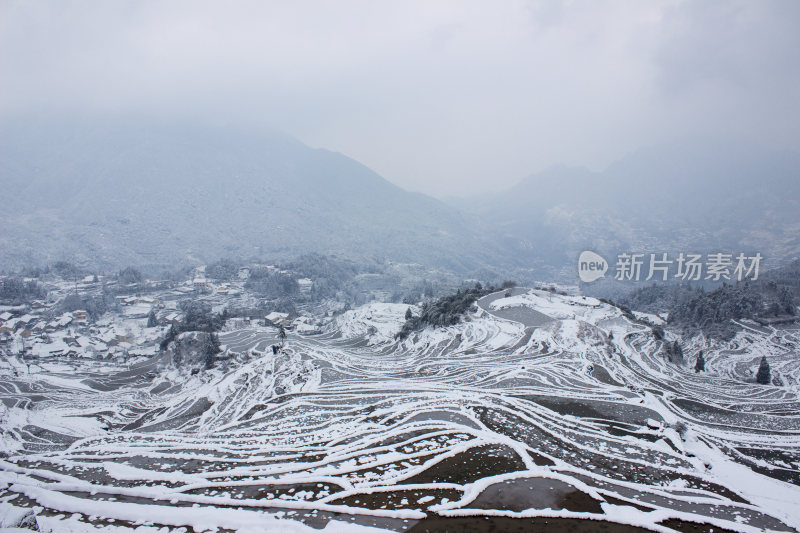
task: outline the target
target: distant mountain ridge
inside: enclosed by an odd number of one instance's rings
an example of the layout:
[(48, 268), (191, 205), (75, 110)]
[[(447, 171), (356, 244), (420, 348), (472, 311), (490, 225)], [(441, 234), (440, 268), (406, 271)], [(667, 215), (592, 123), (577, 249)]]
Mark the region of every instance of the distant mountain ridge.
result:
[(578, 167), (555, 167), (531, 176), (510, 189), (452, 206), (425, 195), (404, 191), (346, 155), (309, 147), (279, 132), (194, 122), (96, 116), (79, 119), (2, 119), (0, 132), (0, 269), (67, 260), (95, 268), (115, 270), (127, 266), (172, 266), (207, 263), (225, 257), (236, 259), (284, 259), (310, 252), (415, 263), (471, 274), (489, 267), (514, 273), (520, 280), (553, 279), (576, 283), (575, 261), (581, 250), (591, 249), (611, 258), (618, 252), (761, 252), (770, 267), (800, 256), (800, 156), (741, 144), (697, 142), (658, 146), (637, 151), (597, 173)]
[(714, 142), (695, 142), (658, 146), (639, 150), (597, 173), (580, 167), (555, 167), (529, 177), (513, 187), (492, 197), (471, 202), (475, 212), (494, 228), (500, 242), (512, 249), (514, 255), (544, 258), (548, 263), (572, 274), (579, 251), (590, 249), (612, 256), (619, 252), (760, 252), (775, 266), (800, 255), (800, 154), (767, 150), (740, 143)]
[(489, 238), (457, 210), (423, 194), (409, 192), (395, 186), (361, 164), (341, 154), (309, 147), (281, 133), (187, 123), (173, 123), (139, 120), (105, 120), (24, 122), (5, 121), (0, 129), (0, 166), (3, 174), (1, 207), (3, 267), (69, 258), (106, 269), (128, 265), (206, 262), (222, 257), (249, 258), (290, 256), (311, 251), (414, 262), (463, 270), (498, 261), (500, 253)]

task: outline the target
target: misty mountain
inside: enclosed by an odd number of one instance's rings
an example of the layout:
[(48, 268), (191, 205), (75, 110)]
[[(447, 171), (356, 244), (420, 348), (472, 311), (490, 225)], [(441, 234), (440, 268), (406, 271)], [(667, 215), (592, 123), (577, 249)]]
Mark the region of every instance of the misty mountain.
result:
[(92, 120), (4, 121), (0, 139), (0, 167), (3, 173), (0, 198), (2, 263), (4, 267), (66, 259), (104, 268), (117, 268), (124, 265), (169, 265), (209, 261), (222, 257), (245, 258), (276, 258), (308, 252), (339, 253), (352, 257), (373, 257), (416, 262), (462, 270), (497, 261), (496, 246), (457, 210), (425, 195), (402, 190), (359, 163), (339, 153), (309, 147), (281, 133), (190, 123), (172, 123), (138, 119)]
[(797, 154), (769, 151), (742, 144), (698, 142), (652, 147), (631, 154), (599, 173), (582, 168), (556, 167), (531, 176), (508, 190), (461, 204), (461, 211), (433, 198), (400, 189), (361, 164), (341, 154), (311, 147), (278, 132), (184, 121), (172, 122), (139, 118), (103, 119), (94, 116), (81, 120), (4, 120), (0, 127), (0, 250), (0, 265), (5, 268), (65, 259), (88, 266), (114, 269), (127, 265), (172, 265), (209, 262), (219, 258), (276, 259), (310, 252), (414, 262), (461, 271), (488, 266), (536, 266), (541, 278), (561, 273), (574, 282), (574, 260), (582, 249), (592, 249), (612, 258), (618, 252), (761, 252), (767, 262), (779, 262), (800, 255), (800, 158)]
[(800, 254), (800, 157), (796, 153), (768, 151), (747, 144), (698, 142), (657, 146), (640, 150), (620, 160), (599, 173), (578, 167), (555, 167), (529, 177), (510, 189), (487, 199), (474, 200), (469, 204), (487, 223), (496, 228), (500, 240), (514, 250), (515, 255), (542, 257), (555, 266), (571, 270), (580, 250), (590, 249), (613, 256), (620, 252), (668, 253), (691, 252), (761, 252), (766, 261), (782, 262)]

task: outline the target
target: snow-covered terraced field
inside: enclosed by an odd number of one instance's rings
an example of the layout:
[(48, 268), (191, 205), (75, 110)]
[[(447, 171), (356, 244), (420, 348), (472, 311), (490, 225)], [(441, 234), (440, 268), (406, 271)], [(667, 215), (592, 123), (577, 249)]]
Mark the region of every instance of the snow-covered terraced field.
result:
[[(426, 530), (534, 530), (538, 527), (580, 531), (626, 531), (641, 527), (658, 531), (791, 531), (800, 527), (800, 331), (747, 326), (732, 342), (721, 346), (698, 338), (685, 341), (686, 367), (668, 364), (649, 328), (627, 321), (617, 309), (593, 299), (519, 290), (508, 298), (499, 293), (482, 301), (479, 310), (458, 326), (420, 332), (399, 343), (393, 339), (408, 306), (374, 303), (343, 314), (325, 335), (312, 337), (290, 335), (284, 353), (272, 356), (273, 332), (265, 329), (223, 333), (221, 343), (243, 355), (235, 366), (194, 375), (183, 374), (158, 358), (128, 369), (96, 367), (96, 362), (54, 365), (29, 375), (4, 373), (0, 388), (3, 457), (0, 461), (0, 527), (37, 524), (41, 531), (156, 531), (162, 528), (187, 531)], [(785, 386), (756, 386), (752, 374), (764, 354)], [(704, 349), (708, 371), (697, 375), (692, 369), (697, 349)]]

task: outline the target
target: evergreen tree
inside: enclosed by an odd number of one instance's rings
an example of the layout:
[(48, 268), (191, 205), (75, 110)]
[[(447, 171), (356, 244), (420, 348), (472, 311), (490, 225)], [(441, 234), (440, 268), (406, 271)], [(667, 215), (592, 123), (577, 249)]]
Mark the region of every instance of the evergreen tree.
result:
[(781, 311), (791, 315), (795, 315), (795, 307), (793, 303), (793, 299), (791, 291), (786, 287), (782, 287), (778, 292), (778, 301), (780, 305)]
[(680, 345), (676, 339), (673, 343), (673, 352), (675, 356), (682, 359), (683, 358), (683, 354), (682, 349)]
[(470, 310), (477, 299), (496, 290), (492, 286), (480, 289), (476, 287), (464, 290), (459, 289), (455, 294), (441, 297), (434, 301), (426, 301), (421, 306), (418, 317), (406, 315), (406, 321), (395, 337), (402, 340), (409, 336), (411, 332), (423, 329), (427, 326), (444, 327), (454, 325), (460, 321), (462, 316)]
[(216, 359), (216, 355), (220, 352), (220, 345), (218, 337), (215, 333), (205, 334), (203, 345), (203, 352), (205, 367), (207, 369), (213, 368)]
[(669, 361), (673, 363), (681, 363), (683, 360), (683, 354), (682, 349), (680, 345), (676, 339), (673, 343), (666, 342), (665, 347), (666, 355)]
[(705, 362), (702, 350), (700, 350), (696, 361), (695, 368), (696, 373), (698, 373), (702, 371), (705, 371)]
[(412, 318), (412, 313), (410, 307), (408, 307), (406, 312), (405, 315), (405, 320), (408, 320)]
[(144, 281), (144, 277), (141, 272), (131, 267), (127, 267), (119, 272), (117, 276), (119, 283), (127, 285), (129, 284), (140, 283)]
[(153, 310), (152, 309), (148, 315), (147, 327), (149, 328), (156, 327), (157, 325), (157, 321), (156, 316)]
[(159, 347), (161, 351), (166, 350), (169, 345), (177, 336), (179, 332), (176, 329), (174, 324), (172, 324), (167, 332), (165, 336), (161, 341)]
[(769, 365), (767, 361), (766, 356), (762, 356), (756, 377), (756, 382), (760, 384), (771, 384), (771, 373)]

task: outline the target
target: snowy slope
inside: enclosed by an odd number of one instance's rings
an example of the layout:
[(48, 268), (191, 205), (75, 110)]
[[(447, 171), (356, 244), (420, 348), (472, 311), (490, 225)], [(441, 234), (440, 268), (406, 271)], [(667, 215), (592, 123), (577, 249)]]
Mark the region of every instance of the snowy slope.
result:
[[(798, 342), (797, 330), (753, 330), (724, 347), (686, 341), (687, 356), (703, 344), (709, 371), (702, 374), (667, 363), (650, 329), (628, 321), (614, 308), (590, 298), (560, 296), (533, 290), (492, 302), (495, 309), (527, 306), (555, 319), (532, 329), (481, 309), (451, 328), (422, 330), (399, 343), (392, 335), (401, 325), (407, 305), (371, 304), (342, 314), (327, 333), (312, 337), (290, 335), (284, 353), (271, 356), (272, 331), (244, 330), (221, 334), (223, 344), (247, 346), (230, 365), (191, 377), (158, 359), (121, 387), (103, 391), (116, 373), (99, 374), (86, 364), (81, 371), (96, 374), (91, 387), (80, 373), (55, 380), (37, 373), (8, 378), (2, 389), (4, 458), (0, 462), (0, 513), (11, 526), (27, 501), (50, 511), (34, 517), (44, 527), (79, 530), (87, 522), (133, 528), (138, 524), (216, 527), (248, 531), (257, 517), (288, 531), (323, 524), (335, 530), (348, 524), (402, 530), (418, 520), (455, 516), (566, 517), (610, 521), (670, 532), (667, 520), (704, 523), (734, 531), (787, 530), (800, 526), (795, 503), (800, 500), (800, 427), (797, 366), (778, 347)], [(740, 370), (760, 352), (769, 352), (789, 387), (755, 387)]]

